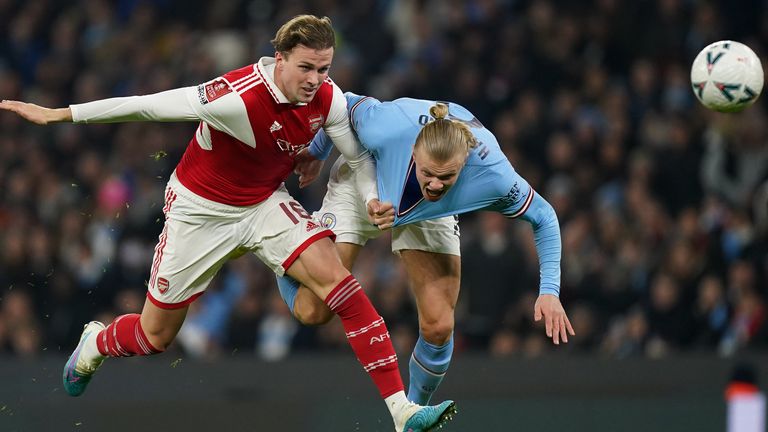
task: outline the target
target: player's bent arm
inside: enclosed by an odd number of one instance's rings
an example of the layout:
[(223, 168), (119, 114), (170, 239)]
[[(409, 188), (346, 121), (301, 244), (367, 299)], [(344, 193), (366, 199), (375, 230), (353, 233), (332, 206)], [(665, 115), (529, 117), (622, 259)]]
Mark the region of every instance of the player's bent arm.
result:
[(333, 100), (329, 111), (328, 118), (324, 126), (324, 130), (344, 157), (354, 173), (357, 191), (366, 204), (373, 199), (378, 199), (377, 183), (375, 162), (370, 152), (360, 143), (352, 130), (347, 111), (347, 102), (340, 89), (334, 84)]
[(186, 87), (161, 92), (149, 95), (110, 98), (81, 104), (70, 105), (72, 120), (76, 123), (106, 123), (140, 121), (195, 121), (201, 119), (190, 101), (190, 95), (197, 95), (197, 87)]
[(315, 159), (320, 160), (326, 160), (329, 156), (333, 148), (333, 143), (322, 128), (315, 136), (308, 147), (308, 151)]
[(540, 269), (540, 284), (539, 295), (549, 294), (559, 297), (560, 288), (562, 243), (558, 219), (554, 210), (548, 202), (531, 188), (529, 193), (533, 195), (526, 211), (520, 217), (532, 225)]

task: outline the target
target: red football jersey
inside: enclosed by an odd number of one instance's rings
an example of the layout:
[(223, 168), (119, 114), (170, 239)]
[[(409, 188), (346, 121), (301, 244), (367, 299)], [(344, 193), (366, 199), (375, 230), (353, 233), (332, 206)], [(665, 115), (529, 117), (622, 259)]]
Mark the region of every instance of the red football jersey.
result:
[(370, 155), (357, 141), (350, 127), (345, 98), (340, 89), (329, 79), (322, 83), (313, 100), (307, 104), (291, 104), (274, 83), (275, 58), (263, 57), (257, 63), (231, 72), (201, 85), (174, 89), (148, 95), (112, 98), (70, 105), (74, 122), (80, 123), (103, 123), (129, 121), (200, 121), (197, 130), (176, 170), (176, 175), (183, 185), (203, 198), (220, 203), (236, 206), (249, 206), (261, 202), (277, 189), (293, 170), (297, 152), (310, 143), (316, 132), (322, 127), (357, 174), (357, 188), (366, 201), (375, 197), (376, 185), (375, 165)]
[[(204, 117), (176, 169), (176, 175), (183, 185), (200, 196), (215, 202), (236, 206), (249, 206), (263, 201), (283, 183), (293, 170), (295, 154), (310, 143), (315, 134), (327, 121), (334, 97), (335, 86), (329, 78), (321, 85), (312, 101), (307, 104), (290, 104), (277, 87), (270, 72), (275, 60), (263, 57), (258, 63), (228, 73), (198, 87), (199, 104), (209, 105), (207, 112), (216, 120)], [(217, 123), (226, 127), (227, 131), (217, 129)], [(340, 106), (346, 116), (346, 104)], [(339, 101), (334, 106), (339, 110)]]

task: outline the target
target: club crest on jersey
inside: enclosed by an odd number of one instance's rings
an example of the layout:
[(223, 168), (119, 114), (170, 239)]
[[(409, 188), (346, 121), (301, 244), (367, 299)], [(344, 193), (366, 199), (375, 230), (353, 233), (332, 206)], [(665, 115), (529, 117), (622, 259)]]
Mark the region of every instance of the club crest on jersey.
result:
[(202, 84), (198, 86), (198, 95), (200, 103), (204, 105), (210, 103), (223, 96), (233, 91), (223, 78), (219, 78), (207, 84)]
[(331, 229), (335, 227), (337, 221), (336, 216), (332, 213), (325, 213), (321, 216), (320, 221), (322, 225), (322, 226), (328, 229)]
[(159, 277), (157, 280), (157, 285), (158, 291), (162, 294), (164, 294), (168, 291), (169, 287), (169, 281), (165, 278)]
[(324, 117), (320, 114), (314, 114), (308, 118), (310, 129), (312, 133), (316, 133), (323, 124), (324, 122)]

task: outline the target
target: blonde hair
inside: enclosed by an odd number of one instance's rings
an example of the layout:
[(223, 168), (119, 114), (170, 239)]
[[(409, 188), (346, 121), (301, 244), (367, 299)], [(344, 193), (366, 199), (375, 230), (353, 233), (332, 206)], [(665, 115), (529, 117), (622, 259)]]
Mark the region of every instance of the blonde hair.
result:
[(326, 17), (321, 18), (313, 15), (297, 15), (280, 27), (271, 43), (274, 47), (276, 51), (284, 54), (289, 53), (292, 49), (298, 45), (303, 45), (309, 48), (317, 50), (321, 50), (335, 47), (335, 33), (330, 18)]
[(434, 120), (426, 124), (417, 136), (414, 149), (422, 148), (426, 151), (430, 158), (440, 162), (448, 161), (456, 155), (460, 153), (466, 153), (477, 146), (477, 141), (467, 125), (463, 122), (459, 120), (452, 120), (448, 118), (448, 105), (441, 103), (436, 103), (429, 111)]

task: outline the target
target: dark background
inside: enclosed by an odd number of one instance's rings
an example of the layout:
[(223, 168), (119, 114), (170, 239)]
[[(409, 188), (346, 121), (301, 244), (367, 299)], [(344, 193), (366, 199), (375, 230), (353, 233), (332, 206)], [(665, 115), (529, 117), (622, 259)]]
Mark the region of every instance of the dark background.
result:
[[(514, 166), (557, 210), (563, 238), (562, 300), (578, 334), (567, 345), (554, 348), (531, 318), (538, 285), (538, 268), (529, 224), (482, 212), (462, 216), (463, 279), (456, 326), (456, 361), (441, 392), (460, 401), (465, 419), (510, 417), (509, 426), (536, 423), (544, 430), (690, 430), (676, 421), (693, 421), (697, 430), (722, 430), (722, 390), (732, 364), (743, 356), (765, 355), (768, 344), (768, 155), (765, 96), (741, 114), (727, 115), (707, 111), (696, 102), (689, 81), (689, 67), (698, 51), (715, 40), (730, 39), (746, 43), (764, 60), (768, 37), (768, 14), (762, 1), (619, 0), (478, 0), (348, 1), (328, 0), (108, 1), (0, 0), (0, 97), (57, 106), (116, 96), (144, 94), (203, 82), (273, 53), (269, 41), (280, 24), (300, 12), (330, 16), (338, 32), (338, 46), (330, 75), (342, 89), (386, 99), (417, 96), (465, 104), (495, 135)], [(349, 352), (338, 320), (323, 328), (299, 328), (278, 296), (273, 275), (250, 255), (229, 263), (193, 307), (176, 343), (158, 359), (109, 361), (84, 399), (62, 399), (57, 376), (86, 322), (141, 310), (152, 253), (162, 226), (162, 189), (193, 133), (196, 124), (30, 125), (7, 113), (0, 113), (0, 374), (0, 421), (10, 421), (10, 430), (116, 430), (130, 423), (122, 420), (105, 424), (97, 410), (143, 419), (141, 427), (162, 429), (173, 419), (206, 428), (227, 422), (225, 405), (245, 417), (293, 422), (285, 430), (326, 430), (299, 422), (338, 420), (342, 431), (357, 417), (362, 424), (386, 414), (369, 388), (351, 397), (343, 389), (368, 385), (365, 377), (316, 367)], [(403, 268), (392, 254), (386, 234), (366, 247), (354, 272), (387, 322), (401, 359), (407, 359), (417, 335), (416, 317)], [(310, 211), (318, 208), (325, 190), (324, 178), (301, 192), (292, 178), (288, 188)], [(269, 390), (235, 389), (233, 399), (221, 396), (219, 383), (266, 375)], [(300, 398), (263, 396), (284, 379)], [(651, 383), (679, 383), (681, 391), (653, 393)], [(167, 373), (168, 364), (181, 357), (184, 368)], [(204, 373), (203, 384), (193, 392), (189, 387)], [(347, 407), (328, 411), (317, 408), (336, 403)], [(763, 378), (768, 362), (755, 362)], [(333, 377), (339, 385), (314, 386)], [(76, 413), (90, 413), (78, 427)], [(574, 383), (561, 394), (560, 382)], [(354, 369), (352, 356), (340, 360)]]

